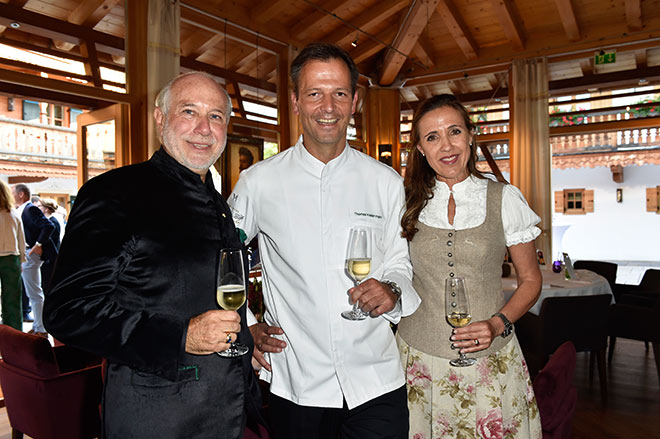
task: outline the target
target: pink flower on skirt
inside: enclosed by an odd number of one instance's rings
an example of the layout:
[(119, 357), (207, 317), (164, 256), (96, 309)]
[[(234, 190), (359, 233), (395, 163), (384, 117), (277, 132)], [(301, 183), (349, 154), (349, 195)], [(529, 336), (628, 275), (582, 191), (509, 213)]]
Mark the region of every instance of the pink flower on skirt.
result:
[(437, 435), (444, 436), (451, 432), (450, 431), (450, 424), (448, 420), (441, 414), (439, 414), (436, 419), (436, 423), (438, 431), (437, 430)]
[(430, 386), (431, 380), (430, 372), (425, 364), (421, 364), (415, 361), (407, 368), (407, 380), (409, 386), (420, 386), (426, 388)]
[(413, 437), (412, 439), (426, 439), (424, 435), (425, 434), (420, 433), (416, 433)]
[(448, 378), (449, 382), (456, 383), (462, 381), (462, 377), (461, 377), (457, 375), (452, 371), (451, 370)]
[(478, 418), (477, 423), (477, 429), (479, 436), (485, 439), (497, 439), (503, 437), (503, 424), (501, 410), (490, 410), (486, 416)]

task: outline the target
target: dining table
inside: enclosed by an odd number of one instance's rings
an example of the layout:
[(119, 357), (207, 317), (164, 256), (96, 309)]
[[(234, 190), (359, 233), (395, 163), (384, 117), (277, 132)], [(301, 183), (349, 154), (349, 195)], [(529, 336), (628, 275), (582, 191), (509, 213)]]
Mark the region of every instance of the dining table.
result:
[[(539, 266), (543, 279), (542, 290), (539, 298), (529, 311), (530, 313), (539, 315), (543, 301), (547, 297), (570, 296), (578, 296), (608, 294), (612, 295), (612, 304), (614, 299), (610, 285), (606, 279), (598, 274), (588, 270), (582, 269), (575, 270), (576, 276), (569, 279), (566, 276), (564, 270), (558, 273), (553, 272), (550, 266), (546, 265)], [(514, 269), (510, 275), (502, 278), (502, 289), (504, 297), (508, 302), (517, 287), (517, 280)]]

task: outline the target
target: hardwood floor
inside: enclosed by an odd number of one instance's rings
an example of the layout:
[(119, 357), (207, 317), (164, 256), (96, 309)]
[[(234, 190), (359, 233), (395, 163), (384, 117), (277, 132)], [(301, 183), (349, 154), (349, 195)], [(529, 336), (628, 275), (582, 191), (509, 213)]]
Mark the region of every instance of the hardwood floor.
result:
[[(575, 380), (575, 384), (578, 390), (578, 404), (573, 426), (573, 439), (660, 439), (660, 387), (652, 350), (645, 351), (644, 343), (618, 338), (612, 364), (608, 369), (608, 397), (606, 402), (602, 402), (597, 373), (596, 371), (592, 380), (588, 379), (589, 357), (587, 353), (578, 353)], [(11, 439), (11, 431), (5, 408), (0, 408), (0, 439)]]

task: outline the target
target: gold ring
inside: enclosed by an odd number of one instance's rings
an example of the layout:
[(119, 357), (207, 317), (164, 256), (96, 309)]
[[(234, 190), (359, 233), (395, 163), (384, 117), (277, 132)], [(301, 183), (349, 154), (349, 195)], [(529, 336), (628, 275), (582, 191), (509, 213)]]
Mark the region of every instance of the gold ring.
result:
[(474, 339), (473, 341), (474, 341), (475, 346), (479, 346), (480, 343), (478, 339)]
[(228, 344), (231, 344), (232, 340), (232, 338), (230, 333), (227, 333), (226, 341), (224, 341)]
[(257, 346), (259, 350), (262, 350), (262, 343), (259, 343)]

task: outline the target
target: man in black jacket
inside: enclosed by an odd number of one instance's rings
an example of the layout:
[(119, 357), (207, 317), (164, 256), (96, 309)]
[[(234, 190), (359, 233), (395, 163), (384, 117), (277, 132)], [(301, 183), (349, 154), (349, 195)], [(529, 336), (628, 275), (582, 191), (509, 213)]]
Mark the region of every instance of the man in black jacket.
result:
[[(46, 327), (57, 339), (105, 357), (108, 363), (103, 404), (103, 438), (241, 438), (248, 414), (256, 413), (260, 404), (257, 385), (250, 361), (253, 342), (245, 323), (245, 304), (236, 312), (219, 310), (215, 297), (218, 256), (222, 248), (242, 248), (226, 203), (215, 189), (208, 170), (224, 150), (231, 103), (226, 91), (209, 75), (197, 72), (176, 77), (159, 94), (154, 114), (163, 145), (147, 162), (110, 171), (91, 180), (81, 188), (70, 216), (45, 306)], [(250, 348), (249, 354), (233, 359), (220, 357), (214, 353), (228, 348), (230, 340), (238, 340)]]

